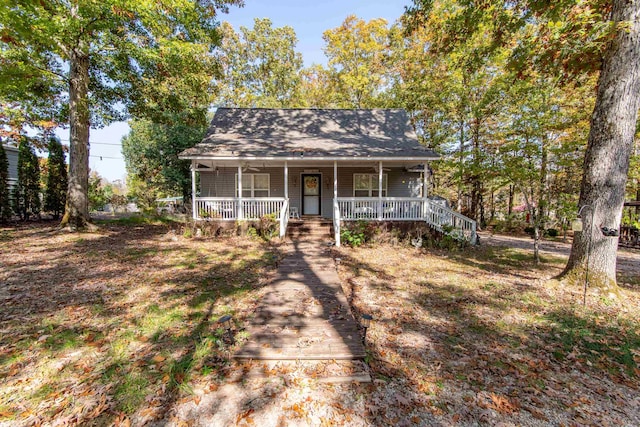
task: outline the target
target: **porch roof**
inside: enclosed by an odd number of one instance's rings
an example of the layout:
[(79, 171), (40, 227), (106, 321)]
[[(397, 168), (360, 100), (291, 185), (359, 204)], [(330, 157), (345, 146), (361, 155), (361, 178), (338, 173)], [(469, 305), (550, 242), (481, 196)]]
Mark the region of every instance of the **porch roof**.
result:
[(405, 111), (400, 109), (262, 109), (218, 108), (205, 137), (199, 144), (182, 152), (179, 157), (183, 159), (202, 160), (208, 159), (227, 160), (340, 160), (432, 160), (440, 158), (435, 152), (421, 145)]

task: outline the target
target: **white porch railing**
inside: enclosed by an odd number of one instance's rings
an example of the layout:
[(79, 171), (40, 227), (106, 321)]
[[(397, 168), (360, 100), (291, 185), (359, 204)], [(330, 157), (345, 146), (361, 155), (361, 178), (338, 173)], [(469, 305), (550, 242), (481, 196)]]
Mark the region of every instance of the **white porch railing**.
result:
[(284, 202), (281, 209), (279, 220), (279, 237), (282, 238), (286, 235), (287, 225), (288, 227), (289, 213), (289, 200), (284, 198)]
[(341, 218), (339, 204), (338, 199), (334, 199), (333, 210), (333, 221), (335, 241), (335, 245), (340, 248), (341, 242)]
[[(457, 239), (470, 241), (474, 245), (477, 239), (476, 228), (476, 222), (444, 206), (422, 198), (358, 198), (353, 197), (349, 198), (337, 198), (334, 202), (334, 227), (338, 236), (340, 221), (353, 221), (357, 220), (376, 221), (425, 221), (434, 228)], [(339, 245), (339, 241), (337, 236), (335, 244)]]
[(235, 220), (239, 219), (252, 220), (256, 220), (265, 215), (272, 214), (276, 214), (277, 218), (281, 218), (281, 213), (285, 204), (286, 199), (282, 198), (229, 198), (207, 197), (197, 197), (195, 201), (196, 210), (193, 217), (198, 220), (208, 219), (225, 220)]

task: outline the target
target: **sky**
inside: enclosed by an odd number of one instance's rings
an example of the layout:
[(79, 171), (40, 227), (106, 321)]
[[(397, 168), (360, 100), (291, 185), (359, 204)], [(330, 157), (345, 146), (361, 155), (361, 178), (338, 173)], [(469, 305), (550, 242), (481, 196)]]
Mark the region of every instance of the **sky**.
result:
[[(324, 43), (321, 35), (325, 30), (338, 27), (349, 14), (368, 21), (375, 18), (384, 18), (391, 24), (401, 16), (407, 6), (411, 4), (411, 0), (317, 0), (313, 1), (291, 0), (245, 0), (245, 6), (241, 8), (231, 6), (228, 14), (221, 15), (220, 20), (230, 22), (237, 32), (240, 26), (252, 27), (255, 18), (270, 18), (274, 27), (290, 26), (294, 28), (299, 41), (295, 49), (302, 54), (306, 66), (316, 63), (326, 65), (326, 59), (322, 50)], [(125, 166), (120, 144), (121, 138), (128, 133), (129, 128), (126, 122), (116, 122), (102, 129), (90, 129), (90, 151), (89, 166), (92, 171), (97, 171), (101, 176), (110, 181), (120, 180), (124, 182), (126, 175)], [(64, 144), (69, 142), (69, 129), (63, 129), (56, 132)]]

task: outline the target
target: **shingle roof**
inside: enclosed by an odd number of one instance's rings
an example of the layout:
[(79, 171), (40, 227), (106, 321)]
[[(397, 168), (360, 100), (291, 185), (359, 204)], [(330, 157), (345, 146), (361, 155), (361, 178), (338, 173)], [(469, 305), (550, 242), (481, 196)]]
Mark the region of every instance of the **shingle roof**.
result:
[(260, 109), (218, 108), (206, 135), (202, 142), (180, 154), (181, 158), (191, 159), (214, 158), (284, 158), (299, 156), (302, 151), (305, 158), (354, 158), (367, 157), (416, 158), (433, 159), (438, 158), (437, 154), (421, 145), (405, 111), (398, 109), (360, 109), (356, 110), (326, 109)]

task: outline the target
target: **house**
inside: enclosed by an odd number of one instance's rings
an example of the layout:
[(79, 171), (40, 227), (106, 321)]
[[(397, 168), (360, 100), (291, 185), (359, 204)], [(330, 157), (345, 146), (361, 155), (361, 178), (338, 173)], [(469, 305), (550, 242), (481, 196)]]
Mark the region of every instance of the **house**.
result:
[(18, 149), (13, 146), (3, 144), (3, 147), (7, 156), (8, 161), (8, 165), (9, 189), (13, 188), (17, 184), (18, 180)]
[[(179, 157), (191, 161), (193, 198), (192, 207), (193, 219), (242, 220), (255, 220), (266, 214), (275, 214), (280, 222), (280, 234), (284, 235), (290, 217), (322, 217), (333, 221), (336, 243), (340, 244), (340, 226), (345, 221), (425, 221), (437, 229), (455, 232), (457, 236), (475, 241), (475, 222), (438, 203), (432, 203), (427, 194), (428, 168), (427, 163), (439, 157), (435, 152), (421, 145), (405, 111), (397, 109), (266, 109), (218, 108), (203, 142), (182, 152)], [(199, 175), (199, 195), (195, 192)]]

